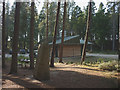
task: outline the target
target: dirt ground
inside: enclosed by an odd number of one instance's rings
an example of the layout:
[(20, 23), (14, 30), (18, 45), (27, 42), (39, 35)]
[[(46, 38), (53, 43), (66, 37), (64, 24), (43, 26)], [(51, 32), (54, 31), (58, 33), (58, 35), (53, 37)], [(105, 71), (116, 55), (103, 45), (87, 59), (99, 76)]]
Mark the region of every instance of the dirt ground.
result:
[(14, 75), (7, 74), (9, 73), (10, 66), (10, 62), (8, 62), (5, 69), (3, 69), (2, 84), (3, 89), (8, 88), (12, 88), (12, 89), (13, 90), (13, 88), (26, 88), (26, 89), (31, 88), (118, 88), (118, 74), (114, 75), (109, 72), (102, 71), (98, 69), (96, 68), (98, 67), (87, 67), (78, 65), (70, 64), (69, 65), (56, 63), (55, 66), (55, 68), (50, 68), (50, 80), (46, 81), (39, 81), (34, 79), (32, 75), (34, 71), (27, 68), (18, 68), (18, 74)]

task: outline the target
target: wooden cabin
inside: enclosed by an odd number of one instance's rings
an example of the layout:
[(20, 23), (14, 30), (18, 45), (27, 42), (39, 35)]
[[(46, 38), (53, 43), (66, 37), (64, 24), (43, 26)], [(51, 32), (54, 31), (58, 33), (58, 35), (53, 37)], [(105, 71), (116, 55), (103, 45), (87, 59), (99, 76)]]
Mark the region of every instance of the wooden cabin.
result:
[[(79, 35), (75, 35), (77, 36), (69, 36), (64, 38), (63, 52), (63, 57), (68, 57), (81, 56), (82, 54), (82, 48), (84, 44), (84, 40), (80, 40)], [(55, 57), (59, 57), (60, 50), (61, 40), (62, 39), (57, 39), (59, 40), (56, 40), (55, 55)], [(51, 42), (50, 44), (49, 42), (50, 48), (50, 55), (51, 57), (52, 48), (52, 44), (54, 42)], [(93, 43), (88, 42), (88, 46), (89, 45)]]

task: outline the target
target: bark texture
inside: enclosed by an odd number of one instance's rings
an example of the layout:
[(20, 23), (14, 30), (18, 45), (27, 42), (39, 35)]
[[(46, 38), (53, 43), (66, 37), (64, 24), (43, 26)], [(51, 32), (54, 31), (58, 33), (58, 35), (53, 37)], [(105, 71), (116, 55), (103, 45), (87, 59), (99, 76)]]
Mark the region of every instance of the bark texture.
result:
[(91, 0), (90, 0), (89, 4), (88, 13), (87, 25), (85, 38), (85, 42), (83, 48), (82, 54), (81, 63), (82, 64), (84, 60), (86, 55), (86, 51), (88, 40), (88, 36), (90, 27), (91, 15)]
[(31, 5), (31, 15), (30, 28), (30, 69), (34, 69), (34, 20), (35, 22), (34, 13), (34, 0), (32, 0)]
[(39, 80), (49, 80), (50, 79), (50, 75), (49, 64), (49, 47), (48, 43), (44, 42), (46, 43), (41, 44), (38, 49), (38, 56), (36, 62), (34, 73), (34, 78), (38, 79)]
[(63, 63), (62, 59), (63, 55), (63, 48), (64, 36), (64, 32), (66, 19), (66, 0), (64, 3), (64, 10), (63, 21), (63, 25), (62, 36), (60, 48), (60, 58), (59, 63)]
[(120, 60), (120, 1), (119, 3), (119, 30), (118, 28), (119, 32), (119, 36), (118, 34), (119, 38), (119, 40), (118, 45), (119, 43), (118, 48), (119, 46), (118, 53), (118, 60)]
[(60, 2), (58, 2), (58, 5), (56, 18), (55, 28), (54, 35), (53, 43), (52, 54), (51, 58), (50, 67), (54, 67), (54, 61), (55, 49), (56, 41), (57, 33), (57, 29), (59, 18), (60, 6)]
[(3, 11), (2, 16), (2, 66), (4, 69), (5, 65), (5, 2), (3, 2), (3, 9), (2, 13)]
[(14, 34), (13, 38), (12, 51), (12, 59), (10, 71), (11, 74), (16, 73), (17, 73), (17, 61), (18, 47), (19, 34), (19, 30), (20, 16), (20, 2), (16, 2), (15, 16), (14, 28), (14, 32), (13, 36)]
[(46, 29), (46, 40), (48, 40), (48, 0), (47, 1), (47, 12), (46, 19), (47, 17), (46, 24), (47, 24)]

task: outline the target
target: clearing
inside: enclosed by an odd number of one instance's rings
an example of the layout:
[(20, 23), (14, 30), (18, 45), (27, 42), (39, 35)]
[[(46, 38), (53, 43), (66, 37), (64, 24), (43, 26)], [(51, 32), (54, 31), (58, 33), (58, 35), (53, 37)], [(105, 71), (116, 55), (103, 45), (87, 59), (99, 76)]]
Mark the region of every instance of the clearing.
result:
[[(10, 67), (10, 61), (7, 61), (6, 68), (4, 69), (3, 70), (2, 82), (3, 88), (37, 88), (118, 88), (118, 79), (120, 79), (118, 76), (120, 75), (116, 72), (106, 71), (99, 70), (98, 67), (93, 67), (82, 65), (78, 65), (74, 63), (73, 64), (69, 64), (65, 63), (63, 64), (57, 63), (58, 58), (57, 60), (56, 58), (55, 68), (50, 68), (50, 80), (48, 81), (39, 81), (34, 79), (32, 75), (33, 73), (33, 71), (27, 68), (23, 68), (19, 67), (18, 70), (18, 74), (14, 75), (10, 75), (8, 74)], [(63, 61), (66, 62), (74, 62), (75, 57), (70, 60), (70, 58), (64, 58)]]

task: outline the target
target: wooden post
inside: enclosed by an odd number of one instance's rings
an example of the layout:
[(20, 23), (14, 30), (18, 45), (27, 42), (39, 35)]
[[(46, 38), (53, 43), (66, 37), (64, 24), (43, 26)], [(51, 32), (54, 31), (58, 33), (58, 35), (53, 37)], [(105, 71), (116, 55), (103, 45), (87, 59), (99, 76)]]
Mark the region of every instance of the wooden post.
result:
[(89, 4), (88, 13), (87, 25), (85, 38), (85, 42), (83, 48), (82, 54), (81, 63), (82, 64), (85, 58), (86, 54), (86, 49), (88, 41), (88, 36), (90, 27), (91, 15), (91, 0), (90, 0)]
[(60, 0), (58, 3), (57, 13), (56, 17), (56, 21), (54, 31), (55, 29), (54, 33), (53, 46), (51, 58), (50, 67), (54, 67), (54, 61), (55, 49), (56, 41), (57, 33), (57, 29), (59, 18), (60, 6)]
[(3, 9), (2, 13), (3, 11), (2, 16), (2, 66), (4, 69), (5, 65), (5, 1), (3, 1)]
[(63, 52), (63, 48), (64, 36), (65, 23), (66, 19), (66, 0), (65, 0), (64, 5), (64, 10), (63, 21), (63, 25), (62, 36), (60, 48), (60, 57), (59, 55), (60, 58), (59, 63), (64, 63), (62, 62)]

